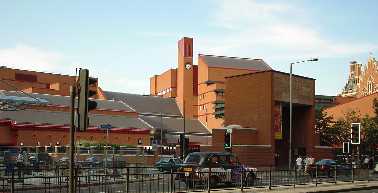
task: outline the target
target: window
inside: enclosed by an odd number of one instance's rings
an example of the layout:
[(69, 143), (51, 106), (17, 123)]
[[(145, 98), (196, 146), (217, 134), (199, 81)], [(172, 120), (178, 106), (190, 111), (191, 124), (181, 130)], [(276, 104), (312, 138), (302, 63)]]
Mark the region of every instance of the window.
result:
[(37, 82), (37, 76), (29, 74), (24, 74), (16, 73), (15, 76), (15, 80), (19, 81), (32, 82)]

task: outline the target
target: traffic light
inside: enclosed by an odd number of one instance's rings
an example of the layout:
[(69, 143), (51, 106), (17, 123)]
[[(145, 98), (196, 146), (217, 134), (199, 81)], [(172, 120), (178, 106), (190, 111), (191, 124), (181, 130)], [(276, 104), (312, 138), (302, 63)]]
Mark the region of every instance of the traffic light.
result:
[(351, 144), (360, 144), (361, 136), (361, 124), (359, 123), (352, 123), (351, 126)]
[(89, 76), (89, 70), (87, 69), (80, 69), (79, 74), (79, 84), (78, 88), (79, 90), (79, 98), (78, 107), (79, 111), (78, 116), (78, 125), (79, 131), (85, 131), (87, 128), (89, 123), (88, 112), (89, 111), (95, 109), (97, 106), (97, 102), (87, 99), (97, 94), (96, 91), (92, 91), (93, 86), (97, 84), (97, 79), (91, 78)]
[(226, 130), (225, 135), (224, 144), (224, 148), (226, 149), (230, 149), (232, 144), (231, 141), (231, 132), (230, 130)]
[(184, 134), (180, 134), (180, 153), (183, 159), (184, 159), (188, 151), (189, 145), (189, 138), (185, 137), (185, 135)]

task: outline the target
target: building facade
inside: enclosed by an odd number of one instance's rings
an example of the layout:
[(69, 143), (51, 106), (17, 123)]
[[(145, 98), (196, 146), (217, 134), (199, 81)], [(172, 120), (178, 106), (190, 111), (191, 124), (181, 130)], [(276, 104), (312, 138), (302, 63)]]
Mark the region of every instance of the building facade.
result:
[(175, 99), (182, 113), (188, 118), (192, 118), (198, 120), (211, 131), (214, 128), (220, 128), (224, 126), (224, 109), (225, 103), (224, 99), (225, 87), (225, 77), (260, 71), (271, 70), (270, 66), (265, 63), (262, 59), (256, 59), (220, 56), (199, 54), (198, 57), (197, 65), (193, 65), (193, 39), (185, 37), (178, 42), (178, 65), (177, 69), (170, 69), (159, 75), (155, 75), (150, 78), (150, 94), (154, 96), (169, 97)]
[(362, 64), (355, 62), (357, 61), (353, 61), (350, 63), (350, 67), (349, 76), (347, 82), (342, 91), (341, 96), (346, 97), (357, 97), (357, 98), (369, 95), (378, 92), (378, 64), (375, 58), (371, 56), (369, 56), (368, 60), (366, 65), (363, 66)]
[[(248, 128), (254, 132), (248, 132), (250, 137), (249, 140), (243, 140), (236, 138), (240, 135), (231, 138), (236, 142), (232, 144), (232, 151), (244, 157), (245, 161), (254, 161), (253, 165), (278, 166), (284, 166), (288, 164), (289, 148), (289, 76), (288, 74), (272, 70), (270, 71), (256, 72), (243, 75), (232, 76), (227, 78), (226, 85), (227, 91), (225, 95), (226, 102), (225, 107), (225, 124), (230, 125), (239, 125), (243, 128)], [(314, 127), (315, 121), (315, 108), (314, 104), (315, 90), (315, 80), (313, 79), (294, 75), (292, 83), (293, 88), (292, 101), (293, 105), (292, 150), (292, 160), (299, 155), (303, 156), (308, 155), (318, 158), (331, 158), (332, 156), (330, 149), (319, 145), (319, 136), (315, 135)], [(253, 156), (262, 151), (265, 150), (264, 158), (254, 158)], [(243, 152), (252, 155), (248, 157), (243, 155)]]
[[(77, 79), (73, 76), (24, 70), (0, 67), (0, 119), (3, 123), (1, 133), (0, 146), (15, 145), (21, 145), (28, 146), (56, 144), (64, 145), (68, 143), (71, 101), (69, 96), (71, 87)], [(94, 98), (98, 105), (96, 109), (89, 113), (90, 121), (88, 131), (78, 134), (78, 139), (94, 143), (102, 143), (106, 141), (120, 145), (150, 145), (153, 143), (178, 144), (178, 136), (173, 133), (183, 132), (184, 122), (183, 117), (175, 100), (170, 98), (166, 98), (108, 91), (103, 91), (98, 85), (98, 79), (97, 83), (89, 89), (97, 93)], [(210, 141), (207, 129), (197, 119), (186, 119), (187, 135), (193, 135), (191, 143), (208, 145)], [(112, 126), (107, 137), (105, 131), (98, 128), (105, 124)]]

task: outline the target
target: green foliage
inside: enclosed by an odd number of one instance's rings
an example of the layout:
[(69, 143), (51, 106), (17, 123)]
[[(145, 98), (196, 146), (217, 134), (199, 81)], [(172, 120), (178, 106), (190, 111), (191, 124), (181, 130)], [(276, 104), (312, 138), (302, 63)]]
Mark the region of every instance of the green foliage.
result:
[[(84, 140), (80, 140), (78, 143), (79, 146), (84, 147), (93, 147), (97, 150), (103, 150), (106, 145), (107, 145), (106, 142), (102, 141), (92, 141)], [(108, 144), (108, 146), (110, 146), (115, 149), (119, 149), (121, 147), (119, 146), (128, 147), (136, 147), (135, 145), (123, 144), (124, 145), (114, 144)]]
[(344, 114), (344, 117), (334, 122), (332, 117), (327, 115), (322, 109), (316, 112), (316, 124), (315, 122), (316, 132), (320, 135), (321, 145), (334, 145), (349, 141), (350, 137), (351, 123), (361, 123), (361, 137), (362, 135), (361, 146), (374, 148), (376, 143), (378, 145), (378, 100), (374, 98), (372, 106), (374, 110), (375, 114), (373, 117), (366, 116), (362, 118), (360, 113), (356, 111), (350, 111)]
[(372, 146), (376, 144), (378, 144), (378, 100), (374, 98), (372, 107), (373, 107), (375, 114), (375, 116), (370, 118), (369, 117), (365, 117), (362, 121), (362, 125), (361, 123), (363, 134), (363, 138), (364, 144), (365, 142), (367, 146)]
[(367, 117), (364, 117), (362, 120), (361, 124), (362, 130), (363, 142), (367, 144), (368, 145), (377, 144), (378, 142), (378, 122), (376, 121), (376, 117), (371, 118)]
[(330, 146), (338, 144), (342, 144), (344, 142), (349, 141), (350, 135), (351, 123), (354, 122), (359, 122), (360, 120), (360, 116), (359, 112), (353, 111), (348, 112), (344, 114), (344, 118), (340, 119), (336, 121), (333, 121), (333, 117), (328, 115), (327, 114), (324, 110), (325, 109), (320, 109), (320, 110), (316, 112), (316, 116), (315, 127), (316, 131), (320, 136), (320, 141), (321, 145), (325, 145)]

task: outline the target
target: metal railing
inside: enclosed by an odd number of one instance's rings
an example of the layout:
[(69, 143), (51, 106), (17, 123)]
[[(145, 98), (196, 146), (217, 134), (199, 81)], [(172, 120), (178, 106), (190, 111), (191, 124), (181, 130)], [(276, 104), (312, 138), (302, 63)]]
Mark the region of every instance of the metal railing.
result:
[[(223, 170), (207, 168), (207, 170), (184, 172), (170, 171), (162, 172), (152, 167), (123, 166), (106, 168), (93, 166), (79, 167), (75, 168), (76, 184), (76, 193), (83, 193), (102, 192), (111, 193), (142, 193), (165, 192), (169, 193), (176, 192), (203, 191), (209, 192), (214, 189), (238, 189), (242, 190), (252, 188), (267, 188), (272, 189), (278, 186), (291, 186), (294, 188), (299, 185), (310, 184), (335, 183), (344, 181), (353, 183), (360, 180), (368, 181), (378, 179), (372, 170), (362, 168), (356, 165), (347, 165), (317, 166), (312, 166), (304, 170), (285, 170), (272, 168), (258, 171), (250, 172), (242, 170)], [(62, 167), (54, 167), (42, 166), (38, 168), (23, 167), (8, 169), (4, 168), (0, 169), (0, 192), (22, 193), (41, 192), (56, 192), (63, 193), (67, 192), (68, 186), (68, 168)]]

